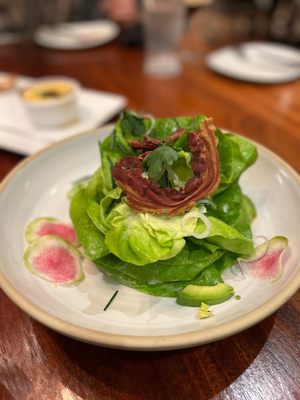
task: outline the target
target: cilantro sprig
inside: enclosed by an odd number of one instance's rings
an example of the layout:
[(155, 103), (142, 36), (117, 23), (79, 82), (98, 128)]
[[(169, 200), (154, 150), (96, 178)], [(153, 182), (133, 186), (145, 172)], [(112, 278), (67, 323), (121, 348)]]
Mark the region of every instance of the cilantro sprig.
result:
[(121, 123), (122, 130), (124, 134), (131, 134), (135, 136), (141, 136), (145, 133), (146, 129), (144, 121), (144, 118), (133, 113), (131, 113), (124, 111)]
[(146, 157), (144, 161), (144, 166), (145, 164), (147, 170), (148, 178), (154, 182), (158, 182), (172, 165), (177, 161), (179, 156), (177, 152), (171, 146), (167, 144), (163, 144), (154, 150)]

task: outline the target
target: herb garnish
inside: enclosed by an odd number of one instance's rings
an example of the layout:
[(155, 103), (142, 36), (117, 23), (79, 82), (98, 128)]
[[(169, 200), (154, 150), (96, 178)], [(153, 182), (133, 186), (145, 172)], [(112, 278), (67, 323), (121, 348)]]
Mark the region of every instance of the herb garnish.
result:
[(151, 152), (146, 158), (144, 162), (147, 168), (148, 178), (154, 182), (158, 182), (162, 177), (166, 171), (170, 168), (179, 157), (177, 152), (169, 145), (163, 144)]
[(146, 129), (143, 116), (142, 118), (132, 113), (126, 112), (126, 110), (123, 114), (123, 119), (122, 117), (121, 124), (122, 130), (124, 134), (129, 134), (129, 133), (137, 136), (141, 136), (145, 133)]

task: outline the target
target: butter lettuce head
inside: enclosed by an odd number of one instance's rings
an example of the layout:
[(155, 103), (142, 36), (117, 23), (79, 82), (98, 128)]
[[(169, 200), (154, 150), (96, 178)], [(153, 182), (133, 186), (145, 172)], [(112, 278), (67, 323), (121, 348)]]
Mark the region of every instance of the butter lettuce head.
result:
[(185, 245), (184, 237), (191, 235), (195, 228), (196, 224), (196, 218), (190, 218), (183, 227), (182, 222), (182, 215), (170, 217), (161, 215), (157, 216), (153, 214), (133, 211), (124, 201), (115, 206), (110, 212), (106, 218), (106, 225), (105, 244), (114, 255), (127, 262), (137, 265), (145, 265), (160, 260), (168, 259), (175, 256), (182, 250)]
[[(103, 224), (105, 227), (105, 244), (111, 253), (125, 262), (135, 265), (144, 265), (154, 263), (160, 260), (166, 260), (174, 257), (181, 252), (186, 243), (184, 238), (193, 236), (194, 233), (202, 233), (205, 229), (204, 222), (194, 217), (194, 210), (190, 211), (191, 217), (186, 219), (183, 225), (183, 215), (176, 215), (171, 217), (166, 215), (157, 215), (149, 213), (137, 212), (130, 208), (123, 199), (106, 214), (105, 213), (104, 204), (108, 205), (111, 198), (116, 196), (115, 190), (101, 201)], [(242, 254), (251, 254), (253, 251), (253, 242), (231, 226), (220, 220), (209, 215), (210, 230), (206, 239), (193, 239), (194, 243), (207, 245), (203, 247), (225, 250), (235, 253)]]
[(100, 269), (127, 285), (150, 294), (164, 296), (176, 296), (188, 283), (207, 286), (222, 282), (221, 272), (233, 264), (238, 256), (252, 254), (253, 250), (251, 223), (255, 215), (255, 209), (250, 199), (243, 194), (238, 184), (240, 175), (257, 159), (257, 152), (255, 146), (245, 138), (232, 134), (225, 134), (217, 129), (219, 160), (220, 158), (220, 184), (216, 190), (204, 204), (210, 227), (208, 235), (205, 239), (196, 239), (193, 234), (202, 234), (207, 227), (200, 218), (195, 217), (194, 208), (189, 218), (183, 220), (184, 214), (176, 216), (169, 216), (138, 212), (128, 207), (125, 194), (116, 184), (112, 176), (112, 169), (116, 162), (126, 155), (137, 155), (139, 151), (132, 148), (129, 141), (142, 139), (145, 134), (164, 140), (179, 128), (184, 128), (184, 133), (171, 145), (178, 152), (178, 157), (165, 172), (172, 187), (180, 190), (193, 175), (191, 167), (191, 154), (187, 144), (188, 133), (198, 129), (205, 116), (185, 117), (152, 120), (129, 112), (123, 112), (111, 134), (100, 143), (101, 165), (87, 184), (75, 193), (71, 201), (70, 214), (80, 242), (87, 256), (96, 262)]

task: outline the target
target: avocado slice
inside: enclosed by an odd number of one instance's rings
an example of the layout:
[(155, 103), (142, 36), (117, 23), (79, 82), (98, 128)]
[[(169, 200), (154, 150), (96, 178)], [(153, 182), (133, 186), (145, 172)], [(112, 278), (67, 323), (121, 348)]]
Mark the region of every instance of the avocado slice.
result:
[(186, 286), (183, 290), (179, 292), (177, 299), (177, 303), (181, 305), (195, 307), (200, 307), (201, 303), (205, 303), (209, 305), (219, 304), (225, 301), (234, 295), (234, 291), (233, 287), (224, 283), (218, 283), (217, 285), (211, 286), (199, 286), (190, 284)]

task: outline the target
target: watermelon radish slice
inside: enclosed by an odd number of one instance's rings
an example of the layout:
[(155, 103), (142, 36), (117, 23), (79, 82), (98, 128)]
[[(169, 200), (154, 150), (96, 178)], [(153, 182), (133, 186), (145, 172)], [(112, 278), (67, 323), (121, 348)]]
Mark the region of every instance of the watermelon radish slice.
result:
[(255, 278), (259, 278), (269, 280), (273, 282), (277, 281), (283, 274), (282, 257), (286, 250), (288, 246), (288, 239), (282, 236), (277, 236), (267, 241), (267, 244), (263, 243), (255, 248), (255, 256), (249, 259), (239, 259), (238, 261), (242, 271), (247, 273), (247, 275)]
[(61, 237), (69, 242), (75, 246), (79, 245), (77, 237), (74, 228), (70, 225), (63, 222), (55, 218), (45, 217), (40, 217), (42, 218), (37, 218), (32, 221), (26, 228), (25, 232), (25, 236), (26, 240), (30, 243), (42, 236), (49, 235), (55, 235)]
[(68, 285), (78, 283), (84, 279), (84, 275), (81, 264), (81, 254), (76, 248), (67, 241), (55, 235), (45, 235), (29, 244), (24, 254), (24, 262), (26, 267), (29, 271), (43, 279), (59, 285)]

